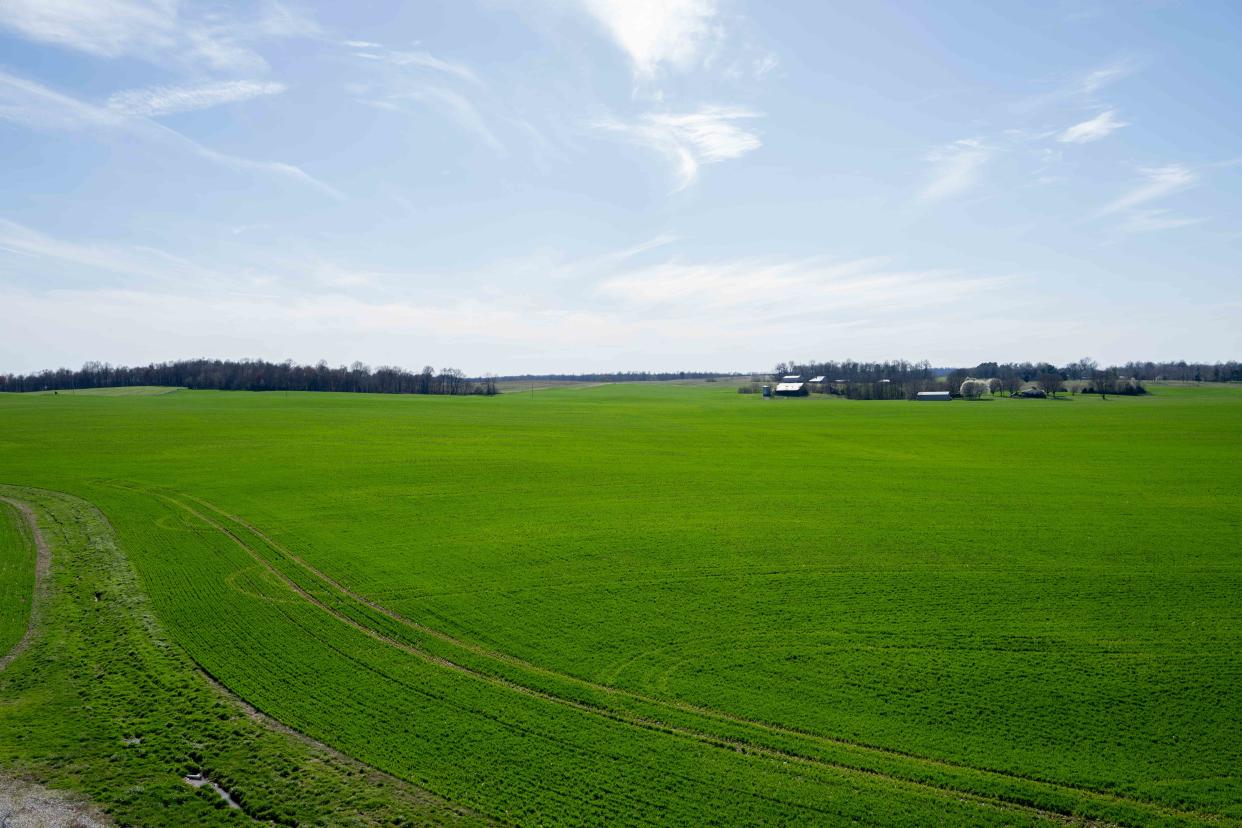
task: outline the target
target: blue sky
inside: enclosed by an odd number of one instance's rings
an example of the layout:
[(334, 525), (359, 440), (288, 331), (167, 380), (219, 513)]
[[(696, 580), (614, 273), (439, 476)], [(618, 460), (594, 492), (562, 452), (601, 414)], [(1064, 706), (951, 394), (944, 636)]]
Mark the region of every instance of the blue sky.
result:
[(171, 0), (3, 0), (0, 24), (0, 370), (29, 370), (96, 359), (122, 363), (204, 356), (459, 367), (471, 373), (669, 369), (754, 369), (788, 358), (929, 359), (940, 365), (1016, 359), (1236, 359), (1242, 356), (1242, 100), (1242, 5), (1210, 2), (844, 3), (719, 0), (462, 0), (435, 2), (201, 4)]

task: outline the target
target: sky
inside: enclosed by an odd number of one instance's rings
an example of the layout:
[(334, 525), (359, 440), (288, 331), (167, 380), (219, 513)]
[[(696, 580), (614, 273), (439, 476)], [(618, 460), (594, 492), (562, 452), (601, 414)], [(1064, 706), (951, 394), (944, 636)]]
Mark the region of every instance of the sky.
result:
[(1242, 5), (1235, 2), (1042, 2), (826, 3), (815, 0), (495, 0), (199, 3), (174, 0), (2, 0), (0, 25), (0, 372), (208, 357), (459, 368), (472, 375), (625, 370), (762, 370), (784, 359), (906, 359), (967, 366), (986, 360), (1222, 360), (1242, 358)]

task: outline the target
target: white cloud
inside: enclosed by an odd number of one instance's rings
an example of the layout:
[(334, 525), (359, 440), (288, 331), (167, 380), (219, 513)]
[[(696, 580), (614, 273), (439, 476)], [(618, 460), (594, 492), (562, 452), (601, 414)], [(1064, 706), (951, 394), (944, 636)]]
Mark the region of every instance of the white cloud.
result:
[(982, 169), (993, 156), (993, 150), (977, 139), (962, 139), (947, 146), (935, 149), (926, 158), (933, 166), (930, 180), (920, 193), (920, 199), (929, 202), (950, 198), (966, 192), (978, 183)]
[(1193, 170), (1182, 164), (1174, 164), (1166, 166), (1141, 170), (1144, 182), (1108, 204), (1098, 212), (1096, 216), (1104, 216), (1128, 210), (1162, 198), (1192, 186), (1198, 181), (1198, 176)]
[(311, 176), (296, 166), (281, 162), (252, 160), (211, 149), (176, 131), (147, 118), (122, 114), (116, 110), (87, 103), (55, 91), (29, 80), (0, 71), (0, 120), (7, 120), (33, 129), (94, 132), (101, 134), (117, 133), (146, 142), (183, 151), (229, 169), (283, 179), (310, 186), (337, 198), (344, 198), (340, 192)]
[(121, 91), (110, 96), (107, 103), (109, 109), (128, 115), (153, 116), (176, 112), (192, 111), (284, 92), (286, 87), (283, 83), (246, 80), (235, 80), (187, 86), (161, 86)]
[(594, 127), (623, 134), (635, 143), (663, 154), (675, 168), (676, 190), (684, 189), (695, 181), (702, 165), (738, 158), (762, 146), (761, 137), (738, 123), (759, 117), (760, 113), (740, 107), (705, 106), (693, 112), (680, 114), (668, 113), (648, 113), (635, 122), (623, 122), (612, 119), (598, 120)]
[(718, 12), (717, 0), (580, 0), (582, 6), (607, 32), (619, 47), (628, 55), (637, 79), (648, 80), (653, 79), (664, 65), (683, 70), (693, 65), (703, 56), (708, 44), (719, 34), (715, 22)]
[(1085, 143), (1094, 141), (1105, 137), (1114, 131), (1128, 125), (1128, 123), (1117, 120), (1115, 110), (1108, 110), (1093, 118), (1069, 127), (1058, 136), (1057, 141), (1064, 143)]
[(256, 40), (271, 37), (292, 37), (313, 34), (317, 29), (312, 21), (273, 1), (261, 5), (257, 13), (245, 18), (227, 18), (215, 12), (182, 15), (180, 4), (173, 0), (5, 0), (0, 5), (0, 24), (31, 40), (55, 45), (106, 58), (133, 57), (159, 63), (177, 63), (217, 71), (259, 71), (268, 65), (252, 46)]

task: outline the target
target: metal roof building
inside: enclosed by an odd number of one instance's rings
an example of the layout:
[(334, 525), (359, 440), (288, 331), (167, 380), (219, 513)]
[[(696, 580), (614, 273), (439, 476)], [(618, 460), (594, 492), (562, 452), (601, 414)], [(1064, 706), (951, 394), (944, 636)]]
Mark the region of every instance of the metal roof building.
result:
[(920, 401), (951, 401), (951, 394), (947, 391), (923, 391), (917, 393), (916, 399)]
[(808, 392), (803, 382), (781, 382), (776, 385), (775, 393), (780, 396), (805, 396)]

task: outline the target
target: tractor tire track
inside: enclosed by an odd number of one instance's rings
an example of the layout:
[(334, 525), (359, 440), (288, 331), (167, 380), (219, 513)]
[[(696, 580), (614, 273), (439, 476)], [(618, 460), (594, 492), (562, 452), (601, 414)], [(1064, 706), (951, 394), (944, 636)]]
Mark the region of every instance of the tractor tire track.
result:
[(27, 503), (6, 497), (0, 497), (0, 501), (7, 503), (17, 510), (24, 523), (36, 553), (35, 577), (31, 600), (31, 607), (27, 627), (21, 639), (6, 653), (0, 657), (0, 671), (4, 670), (9, 664), (29, 648), (38, 625), (47, 594), (51, 563), (51, 553), (40, 528), (34, 511)]
[[(379, 642), (431, 664), (463, 674), (488, 684), (601, 718), (656, 733), (674, 736), (739, 754), (759, 756), (780, 762), (791, 762), (808, 767), (829, 769), (842, 775), (881, 780), (896, 787), (955, 798), (1000, 811), (1021, 813), (1067, 824), (1114, 825), (1100, 820), (1087, 820), (1076, 815), (957, 788), (940, 786), (885, 773), (728, 738), (600, 707), (559, 696), (460, 664), (385, 635), (342, 614), (322, 602), (273, 566), (234, 532), (188, 505), (165, 495), (155, 496), (182, 510), (223, 534), (299, 596), (338, 621)], [(752, 792), (737, 791), (765, 799), (771, 799)], [(400, 684), (396, 677), (386, 676)]]
[[(323, 603), (256, 551), (235, 532), (178, 499), (154, 492), (147, 492), (183, 510), (230, 538), (253, 559), (298, 595), (341, 622), (371, 638), (433, 664), (500, 687), (603, 718), (741, 753), (884, 780), (899, 786), (956, 797), (990, 807), (1026, 813), (1048, 819), (1096, 825), (1114, 824), (1105, 820), (1086, 818), (1070, 811), (1046, 807), (1018, 796), (1011, 797), (917, 779), (878, 769), (854, 765), (730, 737), (569, 698), (453, 661), (377, 631)], [(254, 534), (274, 551), (284, 555), (325, 585), (401, 624), (481, 656), (614, 695), (740, 725), (754, 727), (776, 735), (787, 735), (868, 753), (897, 758), (917, 764), (1018, 781), (1049, 792), (1125, 806), (1172, 819), (1235, 825), (1234, 821), (1217, 814), (1173, 807), (1063, 783), (1057, 783), (928, 758), (811, 734), (684, 703), (672, 703), (565, 675), (483, 647), (421, 625), (350, 591), (250, 524), (193, 495), (177, 493)]]
[[(632, 700), (652, 707), (680, 712), (784, 737), (817, 743), (850, 751), (932, 767), (1032, 785), (1043, 790), (1123, 805), (1174, 818), (1234, 824), (1239, 823), (1219, 814), (1178, 807), (1066, 782), (1049, 780), (999, 769), (979, 767), (793, 728), (682, 701), (664, 699), (595, 682), (529, 662), (430, 627), (406, 617), (351, 590), (245, 520), (193, 495), (178, 491), (178, 496), (192, 501), (248, 531), (310, 575), (341, 594), (405, 627), (481, 657), (609, 696)], [(382, 640), (434, 659), (443, 666), (459, 669), (484, 679), (498, 679), (509, 687), (592, 711), (605, 711), (626, 721), (645, 722), (659, 730), (673, 732), (680, 726), (567, 698), (445, 659), (379, 633), (316, 601), (328, 612)], [(773, 751), (785, 758), (796, 758), (899, 780), (906, 777), (803, 755), (742, 740), (734, 740), (683, 727), (687, 731), (727, 742), (749, 752)], [(908, 780), (930, 788), (954, 791), (970, 796), (989, 796), (977, 792)], [(312, 601), (316, 600), (295, 584), (295, 590)], [(273, 569), (276, 575), (292, 585), (289, 577)], [(234, 534), (212, 523), (244, 545)], [(1040, 806), (1017, 803), (1041, 811)]]

